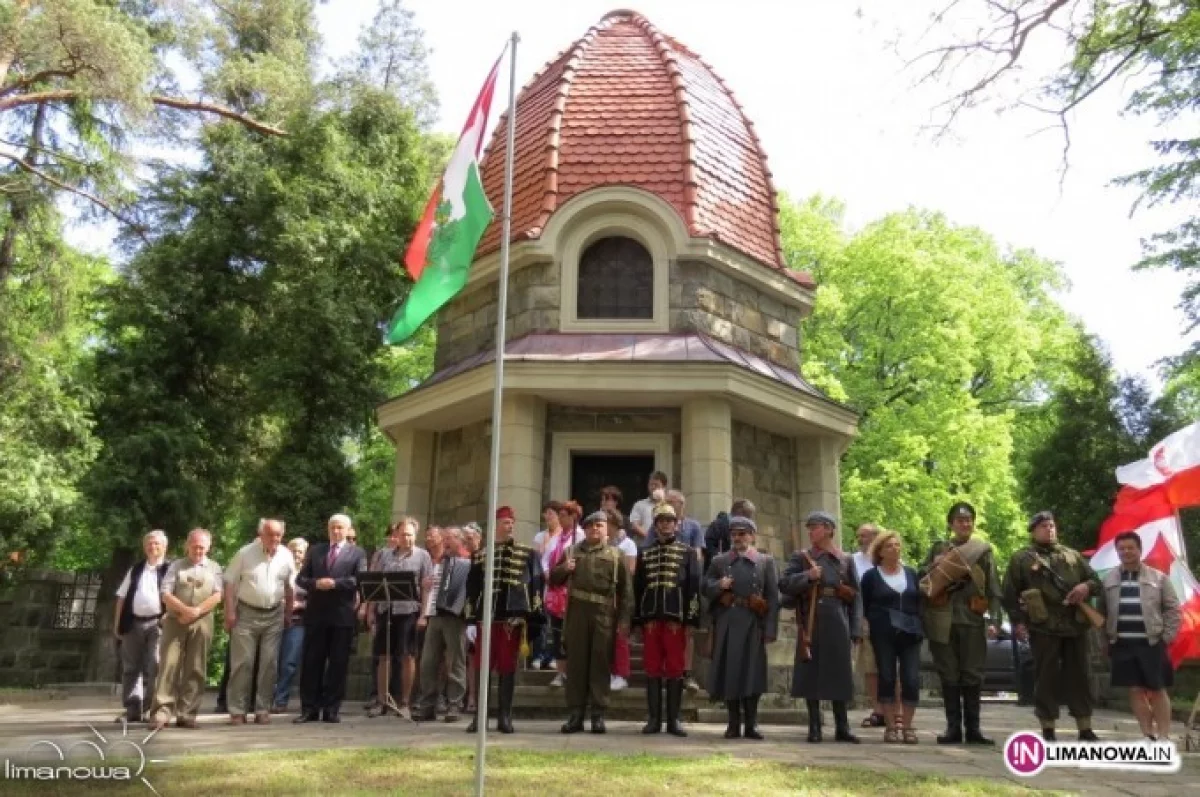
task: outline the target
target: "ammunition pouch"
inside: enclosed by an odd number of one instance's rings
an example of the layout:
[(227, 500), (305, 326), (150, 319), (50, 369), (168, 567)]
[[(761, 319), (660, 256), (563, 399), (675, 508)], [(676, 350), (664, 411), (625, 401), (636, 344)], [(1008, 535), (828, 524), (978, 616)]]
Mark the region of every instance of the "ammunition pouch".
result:
[(1040, 624), (1048, 622), (1050, 618), (1046, 603), (1045, 595), (1039, 588), (1026, 589), (1020, 593), (1020, 600), (1024, 604), (1025, 610), (1030, 622), (1034, 624)]
[(769, 604), (761, 595), (752, 595), (746, 598), (746, 605), (749, 610), (754, 613), (757, 617), (762, 618), (768, 614), (769, 610)]
[(989, 602), (986, 597), (977, 595), (969, 598), (968, 605), (969, 610), (976, 615), (983, 616), (988, 612), (989, 606)]
[(855, 602), (857, 591), (848, 585), (843, 583), (838, 585), (836, 588), (836, 596), (846, 604), (851, 605)]

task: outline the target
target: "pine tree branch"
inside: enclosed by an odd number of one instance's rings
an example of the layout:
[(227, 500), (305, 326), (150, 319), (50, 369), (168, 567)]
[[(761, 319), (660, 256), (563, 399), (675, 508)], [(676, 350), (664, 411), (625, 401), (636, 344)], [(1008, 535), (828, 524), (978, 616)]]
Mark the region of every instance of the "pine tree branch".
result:
[[(260, 121), (248, 115), (219, 104), (160, 95), (153, 95), (148, 98), (156, 105), (180, 110), (210, 113), (236, 122), (251, 130), (265, 135), (288, 136), (285, 130)], [(0, 112), (14, 108), (37, 103), (49, 103), (70, 101), (82, 97), (81, 93), (75, 90), (64, 89), (23, 94), (14, 96), (0, 97)]]
[(0, 156), (12, 162), (30, 174), (62, 190), (66, 191), (82, 198), (102, 209), (115, 219), (133, 229), (144, 241), (149, 242), (143, 227), (127, 217), (102, 199), (84, 190), (66, 183), (43, 171), (19, 156), (0, 151)]

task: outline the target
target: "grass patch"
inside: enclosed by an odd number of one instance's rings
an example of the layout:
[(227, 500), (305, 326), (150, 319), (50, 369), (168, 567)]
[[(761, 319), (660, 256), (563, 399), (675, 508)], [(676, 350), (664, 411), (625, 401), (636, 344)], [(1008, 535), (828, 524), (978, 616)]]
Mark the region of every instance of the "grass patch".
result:
[[(579, 794), (627, 797), (650, 795), (729, 795), (845, 795), (886, 792), (894, 797), (950, 797), (954, 795), (986, 796), (1028, 794), (1029, 790), (998, 781), (941, 778), (846, 768), (811, 768), (728, 756), (680, 757), (554, 753), (499, 749), (489, 751), (487, 793), (499, 797), (533, 797), (539, 794)], [(145, 773), (163, 797), (194, 794), (319, 795), (393, 794), (408, 797), (440, 797), (472, 794), (474, 750), (461, 747), (414, 749), (400, 747), (301, 751), (185, 757), (151, 767)], [(148, 795), (145, 785), (137, 781), (127, 784), (5, 782), (4, 796), (65, 794)]]

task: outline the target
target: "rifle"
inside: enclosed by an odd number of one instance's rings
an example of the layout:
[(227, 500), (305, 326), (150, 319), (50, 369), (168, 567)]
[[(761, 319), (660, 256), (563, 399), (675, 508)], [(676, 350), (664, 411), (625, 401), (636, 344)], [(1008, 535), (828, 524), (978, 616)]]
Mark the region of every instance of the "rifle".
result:
[[(1050, 578), (1057, 589), (1063, 592), (1065, 597), (1072, 589), (1066, 582), (1050, 565), (1051, 564), (1037, 553), (1032, 553), (1033, 557)], [(1082, 613), (1089, 624), (1093, 627), (1098, 629), (1104, 626), (1106, 622), (1106, 617), (1090, 605), (1086, 599), (1075, 605), (1078, 610)]]
[[(811, 644), (812, 632), (815, 622), (815, 613), (822, 584), (817, 580), (810, 588), (807, 618), (807, 624), (799, 624), (799, 645), (801, 662), (811, 661), (812, 657)], [(806, 552), (802, 552), (802, 555), (810, 567), (816, 566)], [(796, 616), (799, 620), (799, 611)]]

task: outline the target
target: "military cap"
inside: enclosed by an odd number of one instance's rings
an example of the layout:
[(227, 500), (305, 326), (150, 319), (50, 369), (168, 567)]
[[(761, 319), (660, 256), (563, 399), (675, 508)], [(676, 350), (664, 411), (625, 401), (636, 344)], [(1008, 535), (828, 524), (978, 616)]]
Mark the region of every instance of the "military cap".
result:
[(1038, 512), (1031, 517), (1028, 526), (1028, 530), (1031, 534), (1041, 523), (1049, 521), (1054, 521), (1054, 516), (1052, 512), (1044, 510)]
[(976, 517), (976, 510), (969, 502), (961, 501), (952, 505), (947, 515), (947, 523), (952, 524), (955, 518), (961, 516), (969, 516), (973, 521)]
[(509, 519), (515, 520), (515, 512), (511, 507), (503, 506), (496, 510), (496, 520)]
[(673, 507), (667, 503), (661, 503), (656, 506), (653, 513), (653, 517), (656, 522), (659, 517), (668, 517), (672, 519), (677, 519), (677, 515)]
[(598, 522), (608, 523), (608, 516), (606, 512), (602, 510), (598, 510), (588, 515), (583, 524), (586, 527)]
[(731, 531), (735, 529), (747, 529), (753, 534), (757, 535), (757, 528), (755, 522), (749, 518), (741, 516), (732, 516), (729, 520), (729, 527)]
[(808, 514), (805, 519), (804, 523), (805, 527), (817, 524), (826, 524), (836, 529), (837, 523), (833, 515), (822, 510), (816, 510)]

